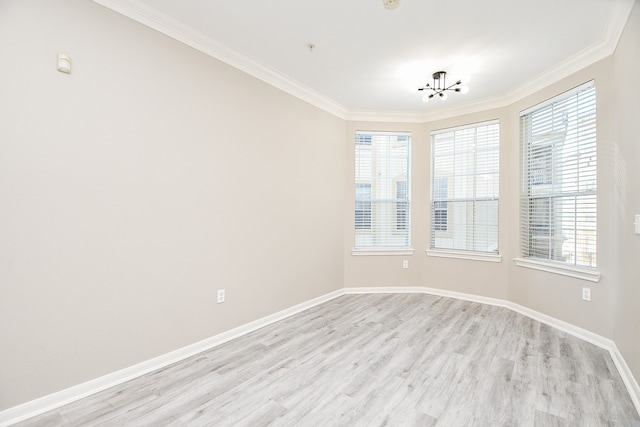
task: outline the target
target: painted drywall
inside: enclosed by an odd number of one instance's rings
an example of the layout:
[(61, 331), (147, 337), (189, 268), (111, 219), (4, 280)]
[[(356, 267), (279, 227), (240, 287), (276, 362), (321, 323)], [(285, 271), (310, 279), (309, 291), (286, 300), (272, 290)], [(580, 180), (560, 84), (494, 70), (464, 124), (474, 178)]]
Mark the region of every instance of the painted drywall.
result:
[[(510, 106), (510, 120), (513, 125), (508, 139), (512, 146), (508, 172), (511, 181), (518, 184), (511, 192), (507, 216), (510, 231), (509, 235), (511, 252), (507, 258), (510, 265), (509, 278), (509, 300), (516, 303), (588, 330), (612, 340), (612, 319), (613, 301), (616, 290), (616, 267), (614, 255), (615, 241), (613, 234), (615, 215), (613, 196), (613, 166), (609, 160), (614, 148), (614, 108), (613, 83), (610, 76), (613, 71), (613, 60), (609, 57), (572, 75), (541, 91)], [(596, 283), (542, 271), (516, 266), (512, 259), (520, 256), (519, 241), (519, 207), (520, 181), (519, 112), (591, 80), (595, 80), (597, 97), (597, 110), (598, 200), (598, 214), (597, 269), (601, 274), (600, 282)], [(592, 294), (592, 302), (582, 301), (582, 287), (590, 287)]]
[[(419, 250), (414, 251), (414, 255), (390, 256), (372, 256), (352, 255), (355, 241), (354, 224), (354, 214), (355, 196), (353, 191), (349, 191), (347, 195), (344, 210), (345, 239), (344, 243), (345, 271), (344, 281), (345, 287), (358, 287), (417, 286), (421, 285), (421, 273), (422, 257)], [(420, 124), (400, 123), (352, 122), (347, 122), (345, 138), (346, 138), (347, 164), (345, 168), (345, 185), (350, 189), (355, 188), (355, 131), (385, 131), (408, 132), (412, 134), (411, 149), (411, 245), (415, 248), (423, 247), (426, 234), (423, 219), (427, 208), (422, 203), (423, 199), (417, 195), (422, 194), (425, 177), (424, 162), (427, 156), (427, 147), (424, 143), (425, 136), (424, 126)], [(408, 269), (403, 268), (403, 260), (408, 261)]]
[[(0, 54), (3, 59), (0, 69), (0, 354), (0, 411), (152, 358), (342, 287), (343, 278), (345, 122), (163, 35), (92, 2), (77, 0), (9, 0), (0, 2)], [(56, 54), (70, 54), (73, 72), (69, 75), (56, 71)], [(226, 288), (226, 304), (216, 304), (216, 290)]]
[[(509, 125), (505, 121), (507, 109), (499, 109), (423, 124), (356, 122), (349, 122), (347, 126), (347, 141), (350, 147), (347, 175), (347, 182), (353, 188), (355, 167), (354, 150), (354, 135), (357, 130), (407, 131), (412, 133), (412, 148), (411, 195), (412, 199), (411, 236), (413, 255), (389, 255), (361, 256), (352, 254), (354, 242), (353, 215), (354, 195), (350, 193), (345, 211), (345, 287), (352, 288), (376, 286), (391, 287), (423, 286), (450, 291), (473, 294), (492, 298), (507, 299), (507, 268), (505, 260), (499, 263), (432, 257), (426, 255), (426, 250), (430, 248), (429, 237), (430, 219), (429, 215), (430, 179), (430, 133), (435, 130), (496, 119), (500, 120), (502, 141), (506, 141), (505, 135)], [(500, 234), (501, 251), (506, 250), (502, 246), (507, 244), (506, 234), (509, 229), (501, 223)], [(402, 260), (409, 260), (409, 269), (402, 269)], [(501, 186), (508, 186), (508, 180), (501, 178)], [(502, 166), (507, 166), (506, 162), (501, 159)], [(508, 150), (507, 146), (500, 150)]]
[[(342, 287), (424, 286), (509, 300), (615, 340), (636, 376), (640, 377), (638, 237), (631, 232), (632, 214), (640, 212), (640, 200), (634, 184), (639, 183), (636, 82), (639, 21), (637, 2), (616, 54), (506, 108), (424, 124), (344, 122), (168, 38), (90, 2), (77, 0), (43, 1), (26, 0), (0, 2), (0, 40), (0, 53), (12, 65), (0, 68), (0, 112), (3, 118), (0, 134), (0, 410), (137, 363)], [(515, 266), (512, 259), (518, 256), (519, 141), (518, 111), (593, 78), (598, 86), (599, 185), (599, 267), (603, 280), (596, 284)], [(501, 264), (428, 257), (429, 134), (432, 130), (498, 118), (501, 124)], [(353, 135), (356, 130), (412, 131), (412, 240), (415, 253), (411, 257), (353, 257)], [(55, 71), (55, 56), (59, 51), (72, 56), (73, 73), (68, 76)], [(580, 288), (586, 285), (592, 288), (593, 302), (580, 301)], [(227, 289), (227, 303), (214, 305), (216, 289)], [(402, 259), (409, 259), (409, 269), (402, 269)], [(612, 73), (625, 84), (613, 84)]]
[[(414, 253), (410, 258), (410, 265), (421, 273), (402, 270), (402, 256), (355, 256), (350, 253), (353, 243), (353, 194), (349, 199), (345, 214), (347, 227), (345, 231), (345, 287), (385, 286), (392, 287), (421, 286), (500, 299), (505, 299), (609, 338), (613, 338), (613, 311), (618, 282), (616, 257), (614, 185), (615, 167), (611, 161), (615, 148), (614, 82), (609, 77), (613, 72), (613, 59), (609, 57), (507, 107), (413, 126), (364, 122), (349, 123), (347, 127), (347, 140), (353, 141), (354, 130), (408, 130), (413, 132), (412, 211), (412, 238)], [(516, 266), (514, 260), (521, 256), (519, 242), (520, 159), (519, 114), (523, 110), (590, 80), (596, 80), (598, 99), (597, 127), (598, 131), (599, 201), (598, 268), (602, 276), (599, 284), (546, 272)], [(425, 252), (428, 248), (430, 176), (429, 137), (432, 131), (498, 118), (501, 127), (500, 252), (502, 260), (498, 263), (426, 256)], [(354, 161), (351, 153), (348, 163), (348, 184), (353, 187)], [(592, 288), (592, 302), (586, 302), (581, 299), (582, 286)]]
[[(345, 230), (345, 287), (385, 286), (390, 287), (421, 286), (494, 298), (505, 299), (585, 329), (613, 340), (614, 302), (618, 295), (619, 271), (627, 271), (628, 267), (619, 265), (616, 255), (618, 244), (616, 239), (617, 221), (616, 180), (617, 166), (614, 160), (617, 154), (615, 116), (615, 82), (610, 78), (614, 70), (614, 58), (608, 57), (552, 85), (505, 108), (481, 112), (411, 127), (401, 124), (393, 125), (369, 122), (352, 122), (347, 125), (347, 140), (353, 141), (354, 130), (409, 130), (413, 132), (412, 215), (412, 238), (414, 253), (409, 259), (412, 266), (420, 271), (420, 275), (402, 270), (401, 256), (352, 256), (351, 251), (353, 243), (353, 194), (349, 197), (345, 215), (347, 226)], [(521, 111), (591, 80), (595, 80), (597, 88), (598, 176), (598, 270), (601, 274), (600, 282), (596, 283), (517, 266), (513, 260), (521, 256), (519, 242), (520, 155), (519, 116)], [(498, 118), (501, 126), (500, 252), (503, 258), (500, 263), (431, 257), (424, 253), (429, 247), (428, 235), (429, 219), (428, 208), (430, 189), (429, 135), (432, 131)], [(349, 155), (347, 183), (353, 187), (353, 154)], [(592, 294), (592, 302), (582, 301), (582, 287), (590, 287)], [(628, 250), (631, 257), (639, 255), (637, 249), (630, 246)]]
[[(430, 240), (420, 251), (423, 258), (422, 279), (423, 285), (427, 287), (500, 299), (506, 299), (508, 282), (507, 278), (508, 266), (508, 259), (504, 255), (509, 253), (507, 236), (509, 232), (506, 221), (500, 220), (499, 225), (499, 251), (503, 256), (500, 262), (494, 262), (425, 256), (425, 250), (430, 249)], [(475, 123), (479, 123), (492, 120), (498, 120), (500, 127), (500, 187), (499, 218), (504, 218), (505, 207), (509, 205), (510, 201), (506, 196), (510, 195), (509, 188), (510, 184), (508, 174), (503, 174), (512, 166), (508, 163), (510, 147), (507, 136), (511, 126), (507, 116), (507, 110), (503, 108), (479, 112), (453, 118), (431, 122), (425, 125), (428, 138), (423, 142), (430, 149), (430, 134), (435, 131)], [(429, 205), (431, 190), (431, 160), (430, 153), (424, 164), (427, 169), (425, 187), (422, 193), (426, 199), (425, 203)], [(424, 217), (428, 224), (428, 231), (431, 226), (430, 208)], [(431, 234), (427, 231), (427, 240)]]
[(615, 89), (615, 122), (616, 134), (614, 148), (611, 159), (614, 184), (614, 200), (616, 228), (613, 232), (616, 244), (616, 269), (618, 273), (618, 287), (614, 305), (614, 339), (626, 362), (633, 373), (636, 380), (640, 381), (640, 235), (635, 234), (633, 224), (635, 214), (640, 214), (640, 128), (637, 123), (640, 116), (640, 81), (638, 77), (640, 73), (640, 2), (636, 1), (614, 55), (615, 73), (615, 81), (620, 82)]

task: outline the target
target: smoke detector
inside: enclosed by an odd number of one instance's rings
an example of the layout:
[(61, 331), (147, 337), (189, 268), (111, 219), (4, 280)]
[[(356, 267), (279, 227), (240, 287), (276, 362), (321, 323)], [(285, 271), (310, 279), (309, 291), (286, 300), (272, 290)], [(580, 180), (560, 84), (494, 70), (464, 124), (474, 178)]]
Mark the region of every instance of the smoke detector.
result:
[(401, 0), (383, 0), (383, 4), (386, 9), (394, 9), (399, 6), (400, 1)]

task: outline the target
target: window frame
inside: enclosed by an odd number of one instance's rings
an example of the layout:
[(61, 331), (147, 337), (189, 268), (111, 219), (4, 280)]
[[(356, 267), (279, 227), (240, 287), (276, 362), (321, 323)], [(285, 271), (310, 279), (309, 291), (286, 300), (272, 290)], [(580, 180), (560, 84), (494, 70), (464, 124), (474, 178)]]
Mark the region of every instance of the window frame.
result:
[[(412, 254), (411, 241), (411, 152), (412, 136), (410, 132), (355, 131), (355, 186), (371, 185), (371, 196), (370, 200), (371, 212), (370, 217), (371, 225), (370, 229), (358, 228), (357, 221), (354, 227), (354, 244), (353, 255), (399, 255)], [(406, 150), (406, 157), (394, 157), (393, 150), (400, 147), (402, 151)], [(356, 193), (355, 207), (365, 202)], [(400, 197), (402, 182), (406, 187), (405, 197)], [(371, 158), (366, 158), (366, 146), (371, 147)], [(357, 208), (354, 213), (357, 220)], [(366, 244), (369, 239), (372, 244)]]
[[(501, 256), (499, 250), (499, 191), (500, 169), (499, 165), (500, 159), (500, 119), (491, 120), (438, 130), (431, 133), (431, 183), (430, 187), (431, 195), (429, 204), (431, 221), (430, 228), (430, 248), (425, 252), (430, 256), (497, 262), (501, 262)], [(458, 198), (450, 191), (455, 191), (450, 180), (456, 176), (453, 172), (449, 175), (443, 176), (436, 176), (436, 162), (444, 156), (436, 156), (435, 151), (436, 135), (451, 134), (452, 151), (455, 144), (456, 132), (472, 129), (475, 131), (473, 138), (474, 151), (478, 140), (477, 129), (490, 126), (497, 126), (497, 136), (495, 141), (491, 141), (491, 154), (490, 158), (493, 168), (490, 173), (495, 182), (496, 188), (495, 194), (490, 197), (479, 197), (476, 192), (471, 198)], [(495, 244), (498, 245), (495, 251), (469, 250), (467, 244), (476, 240), (465, 240), (465, 248), (443, 247), (436, 246), (436, 238), (453, 238), (456, 230), (455, 210), (452, 210), (452, 203), (461, 202), (481, 203), (488, 202), (495, 202)], [(480, 171), (480, 165), (474, 157), (471, 173), (474, 181), (480, 176), (487, 173)], [(436, 210), (446, 210), (446, 224), (436, 224)], [(444, 185), (442, 179), (446, 184), (446, 196), (442, 195)], [(473, 227), (480, 225), (473, 216)]]
[[(598, 247), (597, 142), (597, 94), (595, 82), (589, 81), (521, 112), (520, 117), (520, 173), (521, 177), (520, 196), (520, 258), (515, 258), (516, 265), (595, 282), (601, 280), (597, 268)], [(534, 114), (542, 114), (550, 110), (551, 118), (544, 119), (551, 123), (558, 121), (568, 129), (575, 129), (575, 149), (579, 154), (582, 150), (590, 154), (587, 172), (593, 170), (592, 189), (587, 185), (581, 190), (581, 174), (584, 168), (578, 158), (572, 167), (567, 154), (563, 154), (564, 144), (569, 144), (569, 138), (556, 129), (545, 134), (533, 136), (533, 130), (539, 123), (533, 123)], [(587, 241), (594, 246), (595, 262), (592, 267), (578, 262), (579, 255), (577, 249), (579, 231), (593, 233), (593, 238)], [(571, 263), (564, 259), (564, 247), (559, 247), (562, 255), (558, 255), (553, 240), (570, 240), (563, 233), (569, 223), (573, 224), (573, 238), (576, 249)], [(546, 237), (548, 253), (545, 257), (535, 255), (540, 248), (532, 242)], [(566, 214), (563, 207), (572, 196), (575, 210)], [(546, 213), (541, 210), (532, 210), (536, 203), (546, 207)], [(533, 227), (539, 223), (538, 230), (546, 231), (544, 235), (534, 232)], [(555, 107), (561, 108), (564, 102), (569, 106), (563, 110), (553, 111)], [(581, 95), (594, 97), (585, 101), (579, 100)], [(585, 214), (577, 208), (594, 208)], [(586, 215), (588, 225), (577, 225), (585, 222), (582, 215)], [(575, 190), (565, 190), (573, 185), (577, 186)], [(572, 98), (576, 98), (575, 105), (571, 103)]]

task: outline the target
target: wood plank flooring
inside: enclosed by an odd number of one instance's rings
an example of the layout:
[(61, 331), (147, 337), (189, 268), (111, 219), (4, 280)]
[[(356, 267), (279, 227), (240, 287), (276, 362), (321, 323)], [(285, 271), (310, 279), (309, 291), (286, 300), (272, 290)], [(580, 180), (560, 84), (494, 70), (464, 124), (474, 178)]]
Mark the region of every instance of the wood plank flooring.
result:
[(617, 426), (640, 426), (640, 419), (619, 374), (607, 351), (512, 311), (488, 305), (423, 294), (372, 294), (342, 296), (171, 366), (23, 422), (19, 426), (149, 426), (172, 425), (205, 426)]

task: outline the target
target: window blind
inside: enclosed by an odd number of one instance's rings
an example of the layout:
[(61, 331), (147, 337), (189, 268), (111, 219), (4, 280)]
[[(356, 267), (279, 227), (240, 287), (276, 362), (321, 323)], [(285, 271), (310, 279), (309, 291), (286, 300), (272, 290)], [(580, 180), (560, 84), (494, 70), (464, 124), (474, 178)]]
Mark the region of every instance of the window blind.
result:
[(357, 132), (355, 144), (355, 249), (372, 250), (383, 250), (406, 249), (410, 247), (410, 150), (411, 138), (409, 134), (401, 133), (371, 132)]
[(524, 257), (560, 262), (579, 267), (596, 267), (597, 203), (596, 113), (596, 90), (592, 82), (557, 97), (541, 106), (532, 108), (521, 115), (522, 184), (521, 211), (521, 249)]
[(432, 133), (431, 150), (432, 168), (431, 191), (431, 248), (435, 249), (489, 253), (498, 253), (499, 159), (499, 122), (491, 121), (455, 128), (446, 129)]

